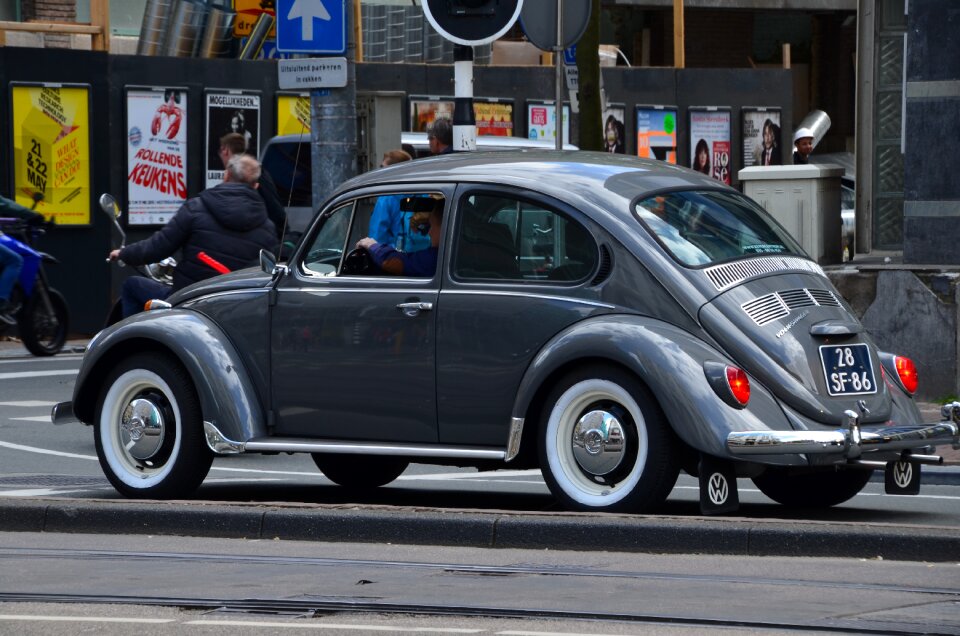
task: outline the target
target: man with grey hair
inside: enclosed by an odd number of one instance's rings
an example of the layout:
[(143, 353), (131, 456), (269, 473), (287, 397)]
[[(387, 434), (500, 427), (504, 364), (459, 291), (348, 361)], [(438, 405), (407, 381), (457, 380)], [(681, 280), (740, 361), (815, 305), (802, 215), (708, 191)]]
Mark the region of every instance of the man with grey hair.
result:
[(451, 121), (447, 118), (441, 117), (436, 119), (427, 126), (427, 134), (430, 152), (434, 155), (453, 153), (453, 127)]
[(202, 252), (232, 271), (253, 265), (258, 261), (261, 249), (274, 250), (278, 248), (275, 227), (269, 219), (263, 201), (256, 191), (261, 169), (258, 160), (248, 155), (237, 155), (227, 161), (223, 182), (186, 201), (165, 226), (148, 238), (109, 253), (110, 260), (119, 260), (132, 265), (141, 265), (159, 261), (181, 250), (171, 287), (144, 277), (131, 277), (124, 281), (121, 291), (124, 318), (138, 312), (148, 300), (165, 298), (173, 292), (195, 282), (214, 276), (219, 272), (197, 257)]

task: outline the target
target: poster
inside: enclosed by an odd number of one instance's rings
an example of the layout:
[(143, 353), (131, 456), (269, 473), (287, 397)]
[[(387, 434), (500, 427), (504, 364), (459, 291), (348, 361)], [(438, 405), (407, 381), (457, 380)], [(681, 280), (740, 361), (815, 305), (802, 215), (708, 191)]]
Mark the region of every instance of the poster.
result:
[(12, 85), (12, 129), (15, 201), (29, 208), (34, 208), (35, 198), (42, 197), (35, 209), (60, 225), (88, 225), (90, 221), (91, 187), (89, 140), (89, 88), (84, 86), (49, 85)]
[[(529, 139), (556, 142), (556, 109), (553, 101), (528, 101), (526, 106), (527, 110), (527, 127)], [(563, 112), (563, 143), (570, 143), (569, 131), (570, 113), (570, 104), (564, 104), (562, 108)]]
[(311, 134), (311, 104), (309, 94), (304, 93), (298, 94), (277, 94), (277, 135), (300, 134)]
[(635, 110), (636, 116), (637, 156), (656, 159), (677, 165), (677, 129), (678, 111), (676, 107), (668, 106), (637, 106)]
[(691, 108), (689, 112), (690, 128), (690, 159), (691, 167), (729, 185), (731, 181), (731, 118), (729, 109), (716, 107), (707, 107), (700, 109)]
[(514, 136), (514, 104), (512, 100), (503, 100), (495, 98), (475, 98), (473, 102), (477, 135), (508, 136)]
[(454, 98), (447, 97), (415, 96), (409, 97), (410, 131), (415, 132), (425, 132), (429, 124), (439, 117), (446, 117), (452, 121), (454, 108)]
[(207, 144), (206, 155), (205, 188), (215, 186), (223, 180), (223, 163), (219, 156), (220, 138), (227, 133), (234, 132), (243, 135), (246, 141), (246, 152), (254, 156), (258, 156), (260, 121), (260, 95), (236, 91), (222, 92), (206, 92), (206, 140)]
[(743, 156), (744, 168), (756, 165), (782, 165), (782, 154), (780, 120), (780, 108), (745, 108), (741, 110), (742, 118), (742, 127)]
[(126, 93), (127, 147), (127, 184), (128, 224), (133, 225), (165, 224), (187, 199), (187, 94), (184, 88), (129, 88)]
[(604, 111), (602, 116), (603, 122), (604, 150), (611, 153), (626, 154), (625, 115), (625, 104), (610, 103)]

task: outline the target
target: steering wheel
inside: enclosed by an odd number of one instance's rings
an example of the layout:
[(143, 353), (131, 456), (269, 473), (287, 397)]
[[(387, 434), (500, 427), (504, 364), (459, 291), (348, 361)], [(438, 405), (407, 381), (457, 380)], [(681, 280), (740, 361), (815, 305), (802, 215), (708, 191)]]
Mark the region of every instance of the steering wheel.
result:
[(353, 248), (344, 258), (341, 274), (347, 275), (351, 274), (355, 275), (358, 274), (362, 275), (374, 273), (374, 265), (369, 253), (365, 248)]

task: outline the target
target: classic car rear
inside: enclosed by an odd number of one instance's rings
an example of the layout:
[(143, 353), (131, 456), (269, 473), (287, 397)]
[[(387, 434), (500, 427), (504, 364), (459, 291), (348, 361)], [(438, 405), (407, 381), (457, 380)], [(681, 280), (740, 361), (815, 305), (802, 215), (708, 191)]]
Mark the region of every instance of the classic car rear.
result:
[[(695, 172), (657, 162), (604, 154), (525, 151), (463, 154), (413, 161), (368, 173), (346, 183), (322, 206), (287, 263), (263, 253), (261, 267), (203, 282), (168, 299), (169, 307), (137, 315), (97, 335), (86, 354), (72, 402), (57, 406), (55, 422), (75, 418), (93, 425), (102, 467), (118, 490), (128, 496), (180, 497), (201, 484), (214, 453), (306, 452), (328, 478), (348, 488), (387, 485), (412, 462), (495, 468), (538, 467), (558, 501), (569, 508), (598, 511), (654, 509), (668, 496), (681, 469), (699, 476), (701, 508), (711, 514), (737, 508), (736, 476), (749, 476), (771, 498), (788, 505), (829, 506), (859, 493), (875, 469), (885, 469), (889, 492), (916, 492), (922, 463), (936, 462), (933, 447), (958, 442), (959, 404), (945, 407), (943, 422), (923, 423), (911, 398), (916, 374), (911, 362), (879, 351), (816, 263), (763, 210), (737, 192)], [(374, 210), (389, 200), (424, 236), (432, 226), (416, 214), (424, 206), (443, 209), (433, 274), (389, 275), (355, 245), (370, 232)]]

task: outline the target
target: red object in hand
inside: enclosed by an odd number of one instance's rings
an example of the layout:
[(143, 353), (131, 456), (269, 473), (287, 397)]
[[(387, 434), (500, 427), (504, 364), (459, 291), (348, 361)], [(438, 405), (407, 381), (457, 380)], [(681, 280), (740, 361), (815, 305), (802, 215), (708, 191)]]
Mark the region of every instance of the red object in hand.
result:
[(202, 262), (216, 271), (221, 274), (229, 273), (231, 270), (221, 263), (204, 252), (199, 252), (197, 257)]

